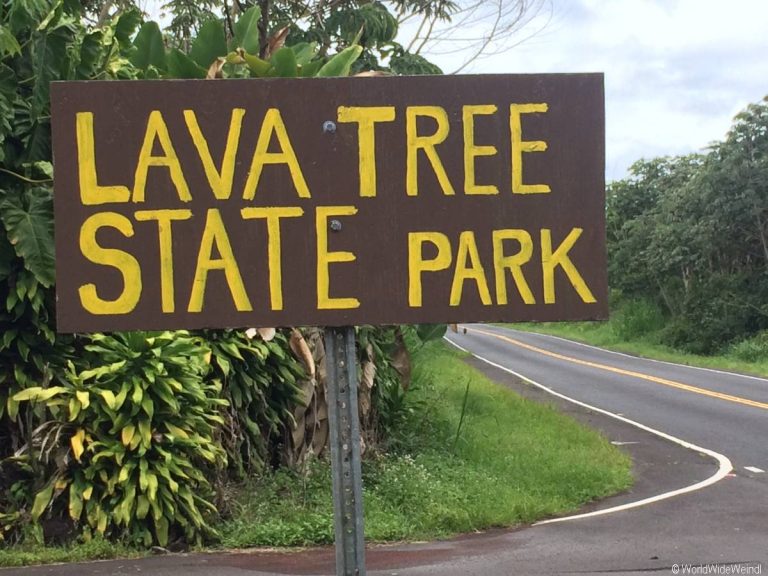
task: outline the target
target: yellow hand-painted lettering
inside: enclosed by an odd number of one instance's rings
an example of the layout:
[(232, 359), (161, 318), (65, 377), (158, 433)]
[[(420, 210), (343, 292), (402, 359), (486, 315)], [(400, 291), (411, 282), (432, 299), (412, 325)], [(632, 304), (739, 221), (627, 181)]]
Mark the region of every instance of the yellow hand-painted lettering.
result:
[(241, 209), (242, 219), (266, 219), (267, 223), (268, 243), (268, 257), (270, 292), (271, 310), (283, 310), (282, 273), (282, 260), (280, 219), (303, 216), (304, 210), (298, 207), (272, 207), (262, 208), (250, 207)]
[[(144, 202), (148, 171), (150, 167), (163, 167), (168, 168), (171, 179), (176, 189), (179, 199), (184, 202), (190, 202), (192, 198), (179, 159), (172, 142), (162, 114), (159, 110), (154, 110), (149, 115), (143, 143), (140, 152), (135, 174), (132, 202)], [(156, 156), (152, 153), (156, 141), (162, 150), (162, 155)]]
[[(412, 232), (408, 235), (409, 301), (409, 307), (421, 307), (423, 302), (422, 273), (427, 272), (434, 272), (447, 269), (452, 261), (452, 252), (450, 242), (446, 235), (438, 232)], [(428, 242), (435, 246), (437, 250), (436, 256), (430, 260), (424, 260), (423, 245)]]
[(462, 109), (462, 113), (464, 137), (464, 157), (465, 179), (464, 190), (466, 195), (494, 195), (499, 193), (498, 187), (494, 185), (481, 185), (476, 183), (475, 160), (478, 156), (492, 156), (497, 154), (496, 146), (480, 146), (475, 144), (474, 115), (490, 115), (496, 113), (497, 109), (496, 105), (465, 105)]
[(91, 283), (80, 286), (79, 291), (80, 300), (84, 309), (93, 315), (110, 315), (127, 314), (134, 310), (139, 301), (142, 291), (142, 280), (140, 264), (132, 255), (122, 250), (103, 248), (97, 243), (96, 236), (100, 228), (110, 227), (115, 229), (128, 239), (134, 235), (134, 229), (129, 219), (122, 215), (114, 212), (101, 212), (88, 217), (81, 227), (79, 241), (81, 253), (90, 261), (96, 264), (116, 268), (123, 276), (123, 292), (113, 300), (105, 300), (99, 296), (95, 285)]
[(583, 232), (582, 228), (573, 228), (554, 252), (552, 251), (551, 230), (542, 228), (541, 233), (542, 263), (544, 300), (546, 304), (555, 303), (556, 299), (555, 292), (554, 269), (560, 266), (577, 293), (585, 303), (596, 303), (595, 298), (582, 277), (568, 256), (569, 252)]
[(536, 152), (543, 152), (547, 150), (547, 143), (543, 141), (522, 141), (522, 131), (521, 114), (545, 113), (549, 110), (547, 103), (536, 103), (534, 104), (510, 104), (510, 113), (511, 149), (512, 177), (512, 193), (519, 194), (550, 193), (550, 187), (546, 184), (523, 184), (523, 153)]
[[(194, 279), (188, 307), (188, 312), (201, 312), (203, 307), (208, 274), (212, 270), (223, 270), (228, 285), (236, 307), (238, 311), (252, 311), (252, 307), (246, 292), (237, 262), (236, 262), (228, 236), (218, 209), (209, 209), (198, 255)], [(218, 250), (221, 258), (213, 258), (213, 252), (214, 244)]]
[[(510, 271), (519, 293), (526, 304), (535, 304), (535, 299), (522, 271), (522, 266), (530, 260), (533, 252), (533, 244), (531, 236), (527, 231), (519, 229), (494, 230), (492, 235), (493, 243), (493, 251), (496, 287), (497, 304), (504, 305), (508, 304), (505, 271)], [(515, 255), (505, 255), (504, 250), (504, 240), (515, 240), (520, 244), (520, 249)]]
[[(287, 132), (286, 128), (279, 110), (275, 108), (270, 108), (265, 115), (258, 138), (247, 180), (243, 192), (243, 199), (250, 200), (254, 198), (264, 166), (268, 164), (284, 164), (288, 167), (297, 195), (301, 198), (310, 198), (311, 195)], [(281, 152), (268, 152), (269, 146), (273, 135), (274, 134), (280, 147)]]
[(76, 136), (78, 155), (78, 168), (81, 203), (85, 205), (97, 205), (107, 203), (127, 203), (130, 198), (130, 190), (125, 186), (102, 186), (98, 185), (95, 155), (93, 112), (78, 112), (76, 116)]
[(483, 305), (492, 305), (491, 297), (485, 276), (485, 272), (481, 262), (475, 239), (474, 231), (465, 231), (460, 234), (455, 267), (449, 302), (451, 306), (459, 306), (461, 302), (463, 287), (466, 280), (474, 280), (476, 284)]
[[(445, 195), (454, 195), (455, 191), (448, 177), (441, 160), (436, 151), (436, 146), (445, 141), (449, 133), (449, 120), (444, 108), (436, 106), (408, 106), (406, 110), (406, 132), (407, 150), (406, 173), (406, 191), (408, 196), (418, 196), (418, 153), (421, 149), (425, 154), (431, 165), (439, 183)], [(437, 128), (434, 134), (427, 136), (419, 135), (417, 125), (418, 117), (431, 117), (437, 124)]]
[(358, 123), (359, 170), (360, 192), (360, 197), (375, 197), (377, 185), (375, 145), (375, 123), (382, 122), (391, 122), (395, 120), (396, 115), (394, 107), (350, 107), (340, 106), (337, 113), (339, 123)]
[(156, 221), (158, 226), (158, 235), (160, 266), (161, 294), (161, 305), (163, 313), (173, 313), (175, 308), (172, 229), (172, 221), (189, 220), (192, 216), (191, 210), (185, 209), (166, 209), (162, 210), (148, 210), (136, 211), (134, 216), (137, 221)]
[(329, 264), (334, 263), (354, 262), (356, 258), (354, 253), (346, 251), (338, 251), (330, 252), (328, 248), (328, 218), (336, 216), (350, 216), (357, 213), (357, 209), (353, 206), (321, 206), (316, 209), (317, 264), (317, 309), (354, 309), (360, 306), (359, 300), (353, 297), (335, 298), (330, 297), (330, 277)]
[(242, 125), (245, 110), (241, 108), (232, 109), (229, 131), (220, 169), (216, 168), (207, 142), (200, 128), (194, 110), (184, 110), (184, 116), (189, 132), (202, 163), (207, 179), (216, 199), (221, 200), (226, 200), (230, 197), (233, 184), (235, 164)]

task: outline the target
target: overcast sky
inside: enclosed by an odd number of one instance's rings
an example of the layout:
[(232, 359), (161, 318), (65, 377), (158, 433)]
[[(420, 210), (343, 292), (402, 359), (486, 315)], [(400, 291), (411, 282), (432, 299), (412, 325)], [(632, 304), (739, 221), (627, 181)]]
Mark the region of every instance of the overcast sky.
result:
[[(541, 17), (549, 20), (545, 28), (508, 52), (476, 62), (463, 72), (483, 73), (584, 72), (604, 72), (606, 85), (607, 153), (607, 176), (609, 180), (625, 177), (628, 166), (638, 159), (697, 151), (724, 137), (734, 115), (750, 103), (760, 101), (768, 92), (768, 0), (556, 0), (552, 0), (552, 9)], [(457, 56), (429, 55), (448, 72), (456, 68)], [(531, 32), (543, 24), (540, 20), (532, 22)]]

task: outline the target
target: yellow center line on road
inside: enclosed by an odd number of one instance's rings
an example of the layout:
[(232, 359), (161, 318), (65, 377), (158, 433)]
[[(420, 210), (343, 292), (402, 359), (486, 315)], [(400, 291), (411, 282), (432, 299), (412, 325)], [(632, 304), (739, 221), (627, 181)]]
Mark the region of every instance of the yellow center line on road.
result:
[(714, 391), (638, 372), (627, 370), (563, 355), (530, 345), (520, 341), (503, 335), (474, 328), (467, 328), (467, 332), (477, 333), (504, 341), (516, 346), (553, 358), (576, 364), (610, 372), (626, 376), (638, 378), (659, 384), (718, 399), (753, 407), (768, 410), (768, 403), (764, 403)]

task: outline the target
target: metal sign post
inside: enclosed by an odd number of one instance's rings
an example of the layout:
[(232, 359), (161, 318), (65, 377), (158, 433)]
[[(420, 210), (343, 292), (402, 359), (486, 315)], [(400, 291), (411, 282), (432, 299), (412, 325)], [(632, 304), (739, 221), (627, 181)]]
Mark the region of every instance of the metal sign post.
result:
[(360, 430), (358, 413), (356, 349), (354, 327), (337, 328), (326, 328), (325, 335), (326, 368), (330, 431), (336, 555), (336, 576), (362, 576), (366, 575), (363, 510)]

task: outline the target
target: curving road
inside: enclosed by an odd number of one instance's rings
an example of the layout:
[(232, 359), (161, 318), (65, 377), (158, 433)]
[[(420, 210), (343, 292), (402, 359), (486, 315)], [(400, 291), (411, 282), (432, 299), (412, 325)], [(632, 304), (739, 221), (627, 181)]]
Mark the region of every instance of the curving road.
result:
[(623, 415), (649, 426), (728, 456), (737, 470), (753, 467), (768, 470), (768, 379), (654, 361), (609, 351), (551, 336), (529, 333), (484, 325), (467, 327), (467, 334), (451, 334), (450, 340), (474, 353), (571, 397), (606, 410)]
[[(448, 337), (451, 342), (476, 356), (467, 360), (492, 378), (533, 399), (553, 403), (575, 417), (599, 429), (633, 456), (637, 482), (631, 491), (587, 508), (585, 516), (540, 524), (520, 530), (498, 531), (434, 543), (372, 547), (366, 555), (369, 575), (498, 576), (536, 574), (768, 574), (768, 380), (647, 360), (590, 347), (558, 338), (485, 325), (467, 325)], [(86, 576), (108, 574), (156, 574), (160, 576), (235, 576), (269, 574), (334, 574), (332, 548), (290, 554), (262, 551), (240, 554), (172, 556), (141, 560), (15, 570), (14, 574), (26, 576)]]

